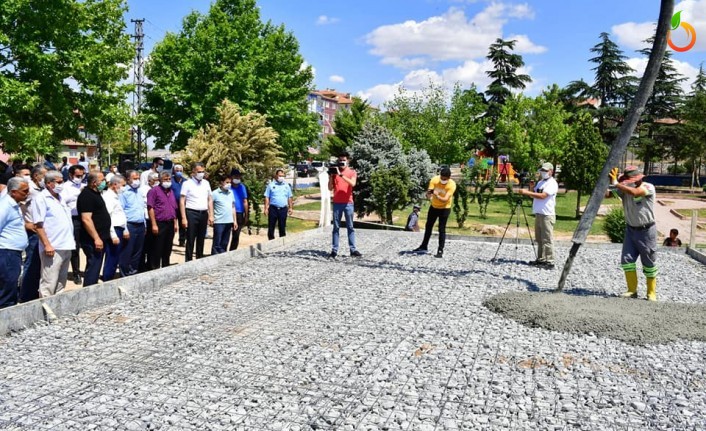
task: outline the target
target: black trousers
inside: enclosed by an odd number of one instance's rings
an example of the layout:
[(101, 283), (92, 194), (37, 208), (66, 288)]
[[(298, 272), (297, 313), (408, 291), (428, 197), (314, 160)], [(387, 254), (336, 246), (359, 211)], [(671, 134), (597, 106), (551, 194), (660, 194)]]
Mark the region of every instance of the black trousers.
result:
[(151, 270), (169, 266), (175, 233), (174, 228), (174, 220), (170, 220), (168, 221), (157, 221), (158, 231), (157, 235), (152, 235), (152, 245), (149, 254), (149, 262)]
[(177, 217), (179, 229), (178, 230), (178, 241), (180, 246), (185, 244), (186, 239), (186, 230), (183, 226), (182, 221), (181, 211), (177, 209)]
[(279, 231), (279, 237), (283, 237), (286, 236), (286, 223), (288, 212), (288, 206), (278, 207), (270, 205), (268, 212), (268, 239), (272, 241), (275, 237), (275, 227), (277, 224)]
[(80, 243), (79, 235), (82, 228), (82, 225), (80, 216), (72, 216), (73, 229), (73, 233), (75, 244), (75, 248), (72, 250), (70, 263), (72, 271), (74, 276), (80, 273), (80, 257), (79, 253), (81, 248)]
[(185, 261), (191, 261), (193, 258), (194, 251), (198, 260), (204, 256), (204, 244), (208, 223), (208, 210), (200, 211), (188, 209), (185, 210), (187, 219), (187, 240), (185, 252)]
[(152, 234), (151, 223), (150, 219), (146, 219), (145, 222), (146, 227), (144, 241), (141, 255), (140, 257), (138, 270), (140, 273), (148, 271), (151, 269), (149, 261), (150, 250), (151, 250), (153, 245), (154, 239), (154, 235)]
[(230, 251), (238, 249), (240, 235), (245, 223), (245, 213), (241, 212), (236, 212), (236, 219), (238, 226), (237, 230), (233, 231), (229, 248)]
[(449, 208), (440, 209), (432, 207), (429, 207), (425, 228), (424, 237), (421, 247), (427, 249), (434, 225), (438, 218), (439, 224), (438, 228), (439, 232), (439, 245), (438, 250), (443, 252), (445, 244), (446, 232), (446, 227), (447, 221), (450, 215), (451, 209)]

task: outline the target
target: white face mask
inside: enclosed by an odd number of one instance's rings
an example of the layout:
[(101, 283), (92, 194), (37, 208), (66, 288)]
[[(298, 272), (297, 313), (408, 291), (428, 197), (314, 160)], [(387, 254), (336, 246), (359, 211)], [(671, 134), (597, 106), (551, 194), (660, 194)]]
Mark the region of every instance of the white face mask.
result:
[(77, 178), (73, 178), (72, 181), (74, 184), (79, 185), (82, 183), (83, 179), (84, 178), (81, 177)]
[(224, 191), (228, 191), (230, 188), (230, 184), (225, 183), (227, 184), (221, 184), (221, 189)]
[(54, 193), (59, 194), (62, 192), (63, 188), (63, 184), (55, 184), (53, 191)]
[(43, 178), (39, 181), (38, 185), (41, 189), (45, 189), (46, 187), (45, 181)]
[(548, 179), (550, 177), (549, 172), (545, 171), (540, 171), (540, 177), (544, 180)]
[(135, 189), (139, 188), (141, 184), (140, 181), (141, 180), (133, 180), (130, 182), (130, 186), (134, 189)]
[(159, 165), (158, 165), (156, 169), (157, 172), (160, 173), (164, 170), (163, 166)]
[(205, 173), (204, 172), (200, 172), (195, 174), (195, 178), (200, 181), (204, 179), (205, 175)]
[(163, 188), (167, 189), (171, 188), (171, 184), (172, 185), (170, 181), (164, 181), (166, 182), (162, 182), (161, 185)]
[(278, 177), (277, 178), (277, 182), (279, 183), (283, 183), (285, 179), (285, 178), (280, 176)]
[(233, 179), (232, 182), (234, 185), (238, 185), (241, 184), (241, 180), (239, 179)]
[(31, 179), (31, 177), (27, 175), (28, 176), (23, 176), (22, 178), (29, 183), (30, 183)]

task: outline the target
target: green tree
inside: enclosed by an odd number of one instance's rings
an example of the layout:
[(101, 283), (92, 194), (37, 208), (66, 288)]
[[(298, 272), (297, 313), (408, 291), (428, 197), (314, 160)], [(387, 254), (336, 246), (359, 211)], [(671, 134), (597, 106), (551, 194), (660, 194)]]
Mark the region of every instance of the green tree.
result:
[(151, 82), (145, 93), (144, 125), (147, 132), (154, 136), (158, 148), (170, 144), (173, 151), (184, 148), (192, 135), (207, 124), (215, 122), (218, 117), (217, 108), (225, 98), (237, 103), (245, 112), (256, 112), (267, 115), (267, 122), (279, 135), (279, 143), (289, 159), (296, 159), (299, 154), (305, 153), (308, 145), (315, 141), (318, 131), (316, 115), (308, 112), (306, 99), (313, 77), (311, 67), (305, 67), (296, 38), (282, 26), (262, 22), (255, 0), (215, 0), (206, 16), (194, 11), (185, 17), (180, 33), (169, 33), (155, 46), (146, 69), (146, 75)]
[(349, 110), (341, 109), (336, 114), (333, 124), (334, 135), (329, 135), (324, 144), (324, 151), (329, 155), (335, 156), (350, 146), (362, 129), (364, 124), (368, 121), (371, 115), (370, 110), (370, 104), (366, 101), (358, 97), (353, 97), (353, 102)]
[(371, 200), (375, 203), (376, 213), (380, 215), (381, 220), (383, 224), (393, 224), (393, 211), (403, 209), (409, 202), (409, 197), (408, 193), (410, 180), (409, 175), (409, 169), (405, 166), (398, 165), (391, 168), (380, 167), (372, 173), (370, 182), (371, 194)]
[(456, 163), (466, 158), (467, 153), (484, 140), (485, 120), (481, 118), (486, 109), (483, 97), (472, 87), (464, 91), (457, 83), (451, 95), (445, 88), (431, 83), (419, 93), (411, 93), (402, 87), (392, 100), (386, 103), (386, 112), (382, 119), (383, 124), (397, 136), (405, 149), (415, 148), (425, 150), (434, 162), (446, 164)]
[(256, 112), (242, 113), (239, 106), (225, 99), (217, 109), (217, 121), (202, 128), (191, 138), (183, 153), (181, 160), (187, 167), (196, 162), (203, 162), (212, 181), (212, 185), (216, 186), (219, 179), (229, 174), (232, 168), (237, 168), (246, 173), (249, 178), (262, 182), (271, 177), (275, 169), (283, 166), (281, 146), (277, 143), (277, 134), (274, 129), (266, 124), (266, 117)]
[[(694, 92), (686, 98), (683, 109), (683, 117), (684, 123), (680, 125), (679, 132), (680, 138), (684, 145), (681, 155), (689, 161), (692, 177), (691, 186), (699, 185), (699, 170), (702, 161), (706, 154), (706, 111), (706, 88), (699, 85), (699, 76), (692, 87)], [(701, 68), (700, 75), (702, 77), (703, 71)]]
[(595, 79), (593, 84), (585, 96), (596, 98), (600, 99), (600, 106), (597, 110), (598, 126), (604, 142), (612, 143), (617, 135), (621, 123), (625, 115), (627, 106), (636, 90), (637, 79), (631, 75), (634, 71), (626, 62), (627, 58), (614, 42), (610, 39), (608, 33), (602, 32), (599, 37), (601, 41), (589, 50), (597, 55), (588, 61), (594, 63)]
[(128, 76), (127, 65), (132, 59), (132, 49), (123, 18), (126, 7), (124, 0), (74, 0), (52, 1), (6, 0), (0, 2), (0, 144), (4, 150), (25, 157), (54, 153), (61, 141), (68, 138), (79, 139), (79, 125), (94, 133), (110, 129), (114, 120), (112, 107), (124, 104), (129, 86), (122, 83)]
[[(400, 142), (392, 133), (382, 125), (371, 123), (367, 123), (355, 139), (349, 150), (352, 159), (351, 165), (357, 172), (358, 176), (354, 196), (356, 212), (360, 217), (376, 212), (383, 219), (388, 216), (384, 213), (388, 210), (386, 206), (380, 206), (380, 201), (374, 197), (372, 183), (373, 175), (379, 170), (388, 170), (387, 174), (382, 174), (378, 179), (386, 176), (391, 172), (395, 172), (405, 179), (405, 188), (408, 192), (408, 199), (412, 201), (419, 201), (423, 195), (434, 168), (425, 152), (412, 151), (406, 155)], [(405, 170), (406, 174), (400, 174), (401, 170)]]
[[(524, 74), (518, 74), (518, 70), (525, 65), (521, 55), (511, 53), (514, 49), (517, 40), (506, 41), (499, 38), (489, 47), (489, 52), (486, 58), (493, 63), (493, 69), (486, 72), (492, 80), (487, 89), (486, 94), (488, 98), (488, 115), (489, 127), (494, 130), (498, 120), (501, 116), (503, 107), (512, 94), (512, 90), (521, 90), (525, 89), (527, 84), (532, 82), (531, 76)], [(496, 160), (497, 152), (497, 148), (488, 143), (486, 153), (493, 156)], [(489, 142), (494, 141), (495, 137), (491, 132)]]
[[(638, 126), (638, 133), (642, 134), (640, 130), (645, 130), (646, 134), (638, 141), (642, 144), (639, 152), (643, 158), (645, 172), (651, 172), (651, 166), (654, 161), (664, 158), (670, 151), (673, 155), (679, 153), (680, 143), (673, 130), (673, 126), (660, 124), (659, 120), (678, 117), (678, 113), (683, 99), (681, 85), (686, 79), (676, 70), (671, 55), (671, 51), (667, 49), (663, 57), (657, 79), (650, 97), (647, 102), (641, 121), (642, 127)], [(654, 37), (644, 41), (651, 46), (637, 52), (649, 58)]]
[(704, 69), (703, 63), (701, 63), (697, 76), (692, 86), (693, 94), (702, 93), (706, 93), (706, 72)]
[(567, 189), (577, 190), (576, 213), (576, 218), (580, 218), (580, 206), (581, 196), (592, 191), (599, 176), (608, 152), (608, 146), (603, 142), (598, 130), (593, 123), (593, 117), (589, 114), (585, 112), (577, 114), (571, 127), (568, 145), (561, 160), (562, 171), (561, 178)]
[(516, 169), (534, 170), (540, 161), (549, 161), (556, 163), (563, 156), (570, 134), (570, 127), (567, 123), (570, 114), (565, 110), (564, 105), (560, 98), (560, 89), (554, 85), (535, 98), (529, 98), (522, 95), (512, 96), (506, 101), (496, 126), (495, 135), (497, 146), (501, 151), (509, 153)]

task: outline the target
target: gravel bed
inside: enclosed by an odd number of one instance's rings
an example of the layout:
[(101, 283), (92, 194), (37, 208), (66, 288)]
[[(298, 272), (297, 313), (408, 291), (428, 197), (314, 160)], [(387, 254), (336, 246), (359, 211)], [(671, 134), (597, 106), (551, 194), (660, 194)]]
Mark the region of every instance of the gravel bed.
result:
[[(132, 299), (0, 338), (0, 430), (218, 430), (241, 429), (293, 430), (578, 429), (584, 430), (706, 429), (706, 342), (679, 340), (664, 344), (636, 345), (600, 336), (528, 327), (486, 309), (483, 302), (500, 293), (543, 292), (555, 288), (561, 271), (533, 268), (522, 262), (534, 258), (531, 247), (505, 242), (495, 263), (490, 261), (498, 244), (449, 240), (443, 259), (409, 253), (421, 241), (420, 235), (358, 230), (358, 240), (363, 259), (344, 257), (328, 262), (329, 236), (314, 238), (246, 262), (164, 287), (160, 294)], [(622, 293), (624, 286), (617, 245), (582, 247), (566, 285), (568, 295), (606, 297)], [(659, 255), (659, 300), (669, 303), (706, 304), (705, 269), (681, 253), (666, 250)], [(564, 261), (569, 249), (557, 248), (558, 261)]]

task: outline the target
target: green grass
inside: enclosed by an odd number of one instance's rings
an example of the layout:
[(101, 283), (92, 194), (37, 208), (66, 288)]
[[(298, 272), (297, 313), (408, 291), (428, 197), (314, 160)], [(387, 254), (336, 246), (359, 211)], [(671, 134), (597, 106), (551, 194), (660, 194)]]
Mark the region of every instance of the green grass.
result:
[(318, 187), (311, 187), (307, 188), (297, 189), (294, 192), (295, 197), (303, 196), (312, 194), (316, 194), (320, 193), (320, 188)]
[[(296, 233), (317, 228), (318, 226), (318, 221), (303, 220), (288, 216), (286, 226), (287, 233)], [(266, 232), (268, 227), (267, 224), (267, 219), (263, 213), (261, 221), (259, 225), (260, 229)], [(252, 230), (254, 231), (256, 227), (253, 219)]]
[[(689, 219), (691, 219), (693, 209), (675, 209), (676, 212)], [(706, 209), (698, 209), (697, 212), (697, 218), (698, 220), (702, 220), (706, 219)]]
[(320, 211), (320, 201), (315, 201), (317, 202), (310, 202), (305, 204), (295, 205), (295, 209), (297, 210), (306, 211)]

